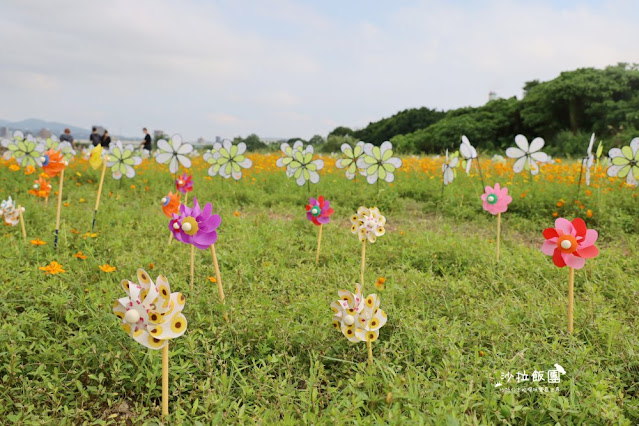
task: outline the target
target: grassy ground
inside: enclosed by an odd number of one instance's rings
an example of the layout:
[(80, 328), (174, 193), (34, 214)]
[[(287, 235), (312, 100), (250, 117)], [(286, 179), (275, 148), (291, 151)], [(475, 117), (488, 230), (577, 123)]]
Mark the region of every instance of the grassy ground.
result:
[[(38, 238), (48, 243), (38, 247), (22, 240), (19, 228), (4, 227), (0, 252), (0, 419), (0, 423), (90, 424), (157, 423), (160, 416), (160, 351), (147, 350), (124, 334), (111, 310), (112, 302), (124, 295), (118, 281), (135, 278), (136, 268), (143, 267), (154, 277), (165, 273), (174, 290), (186, 294), (187, 333), (171, 343), (171, 423), (451, 424), (639, 424), (639, 319), (638, 192), (599, 176), (596, 185), (577, 197), (573, 165), (548, 167), (533, 181), (484, 164), (487, 181), (510, 185), (514, 200), (503, 219), (502, 260), (494, 264), (496, 218), (481, 210), (479, 178), (460, 174), (440, 199), (441, 183), (436, 162), (411, 160), (392, 186), (350, 182), (331, 166), (311, 194), (325, 194), (336, 210), (333, 221), (324, 230), (320, 267), (314, 267), (317, 230), (303, 215), (308, 193), (273, 168), (271, 157), (255, 160), (256, 168), (239, 183), (206, 179), (205, 165), (197, 163), (194, 194), (202, 201), (211, 201), (223, 220), (217, 247), (227, 300), (226, 307), (219, 304), (210, 255), (205, 251), (196, 253), (196, 290), (189, 290), (189, 247), (176, 242), (167, 247), (167, 220), (161, 213), (159, 199), (174, 186), (168, 172), (145, 162), (135, 179), (120, 184), (108, 176), (94, 237), (86, 233), (90, 228), (98, 174), (78, 160), (68, 171), (63, 200), (60, 248), (53, 251), (55, 201), (46, 206), (25, 193), (34, 178), (0, 164), (0, 199), (11, 195), (24, 205), (29, 240)], [(330, 304), (340, 288), (352, 289), (359, 276), (360, 242), (350, 232), (348, 219), (360, 205), (378, 206), (388, 220), (387, 234), (368, 247), (365, 294), (377, 292), (389, 319), (374, 345), (375, 367), (366, 367), (366, 344), (351, 344), (331, 327)], [(576, 273), (575, 333), (566, 334), (567, 270), (557, 268), (541, 253), (542, 229), (553, 225), (553, 212), (571, 219), (577, 214), (600, 232), (600, 255)], [(567, 371), (558, 384), (539, 383), (555, 391), (521, 391), (538, 384), (505, 382), (501, 374), (552, 370), (557, 362)], [(55, 259), (67, 272), (51, 276), (38, 269)], [(387, 279), (383, 292), (373, 286), (379, 276)], [(106, 263), (118, 269), (108, 274), (98, 268)], [(221, 318), (225, 310), (231, 315), (229, 324)], [(72, 256), (79, 251), (88, 257), (83, 260)]]

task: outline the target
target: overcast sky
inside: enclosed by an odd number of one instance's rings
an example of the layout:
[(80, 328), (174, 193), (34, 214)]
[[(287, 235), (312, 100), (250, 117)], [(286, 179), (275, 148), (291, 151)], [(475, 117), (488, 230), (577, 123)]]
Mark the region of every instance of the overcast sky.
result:
[(181, 134), (188, 139), (257, 134), (264, 137), (310, 137), (314, 134), (325, 135), (339, 124), (356, 128), (406, 108), (424, 106), (440, 109), (484, 105), (491, 90), (503, 97), (520, 96), (524, 81), (552, 79), (563, 70), (592, 66), (601, 67), (619, 62), (639, 62), (639, 2), (635, 0), (603, 1), (428, 1), (266, 0), (243, 1), (168, 0), (58, 1), (4, 0), (0, 1), (0, 118), (11, 120), (38, 118), (85, 127), (101, 123), (114, 134), (139, 135), (143, 126)]

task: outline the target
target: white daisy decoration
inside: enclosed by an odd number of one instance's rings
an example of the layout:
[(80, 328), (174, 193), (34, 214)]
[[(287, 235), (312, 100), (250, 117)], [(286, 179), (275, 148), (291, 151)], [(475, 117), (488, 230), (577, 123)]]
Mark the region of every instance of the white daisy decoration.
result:
[(124, 174), (129, 178), (133, 178), (136, 173), (134, 167), (138, 166), (142, 161), (141, 157), (137, 153), (137, 152), (132, 145), (123, 146), (121, 141), (117, 141), (114, 145), (112, 144), (109, 150), (107, 166), (111, 168), (112, 172), (112, 177), (115, 179), (121, 179)]
[(346, 169), (346, 177), (350, 180), (354, 179), (357, 173), (361, 174), (363, 176), (367, 176), (364, 170), (359, 169), (357, 163), (364, 154), (364, 148), (365, 142), (359, 141), (353, 149), (348, 143), (341, 144), (341, 150), (344, 156), (336, 161), (336, 167), (342, 169), (342, 168)]
[(320, 178), (318, 171), (323, 168), (324, 164), (323, 160), (319, 159), (313, 160), (314, 149), (310, 144), (306, 148), (300, 149), (293, 149), (292, 159), (287, 166), (287, 176), (295, 179), (297, 185), (302, 186), (308, 182), (315, 184), (319, 182)]
[(637, 186), (639, 183), (639, 138), (634, 138), (631, 142), (629, 146), (625, 146), (620, 149), (618, 148), (613, 148), (609, 150), (610, 164), (607, 170), (608, 176), (613, 177), (626, 178), (626, 183), (631, 186)]
[(461, 136), (462, 142), (460, 146), (460, 150), (459, 151), (463, 159), (462, 162), (462, 167), (465, 167), (466, 173), (469, 174), (471, 169), (472, 161), (478, 158), (477, 152), (475, 148), (471, 144), (468, 138), (464, 135)]
[(15, 131), (12, 139), (5, 139), (2, 141), (2, 145), (7, 148), (11, 156), (23, 167), (31, 166), (36, 167), (41, 167), (42, 165), (43, 152), (45, 151), (45, 146), (34, 139), (31, 135), (27, 135), (26, 139), (21, 131)]
[(379, 179), (390, 183), (394, 181), (394, 172), (403, 165), (400, 157), (393, 157), (392, 143), (388, 141), (384, 141), (379, 147), (369, 143), (364, 144), (364, 153), (357, 162), (357, 166), (365, 172), (368, 184), (375, 184)]
[(539, 172), (539, 167), (537, 162), (544, 163), (550, 159), (547, 154), (540, 151), (543, 147), (545, 142), (542, 138), (538, 137), (532, 140), (533, 141), (529, 144), (525, 135), (518, 134), (515, 138), (516, 147), (511, 147), (506, 150), (506, 156), (510, 158), (516, 159), (513, 167), (514, 173), (519, 173), (523, 170), (527, 170), (533, 175), (537, 175)]
[(455, 174), (454, 169), (458, 166), (459, 162), (459, 158), (457, 153), (453, 154), (449, 160), (448, 150), (446, 150), (445, 162), (443, 163), (442, 168), (443, 180), (443, 184), (446, 185), (450, 184), (454, 180)]
[(304, 150), (304, 144), (300, 141), (296, 141), (292, 147), (287, 143), (285, 142), (280, 145), (280, 149), (284, 155), (276, 161), (276, 167), (284, 167), (286, 170), (287, 177), (291, 177), (294, 172), (288, 167), (293, 160), (294, 152)]
[(193, 145), (183, 142), (181, 136), (175, 133), (168, 142), (164, 139), (160, 139), (157, 144), (158, 149), (158, 153), (155, 158), (158, 163), (163, 164), (169, 163), (169, 171), (173, 174), (177, 173), (180, 165), (185, 168), (189, 169), (192, 163), (190, 159), (187, 155), (192, 152), (194, 148)]
[(58, 149), (60, 142), (58, 138), (55, 135), (51, 135), (50, 137), (41, 142), (42, 143), (43, 143), (45, 147), (45, 151), (51, 149), (58, 150)]
[(75, 159), (76, 152), (73, 148), (71, 143), (67, 141), (65, 141), (58, 143), (57, 148), (58, 152), (59, 151), (66, 162), (69, 163), (74, 159)]
[(236, 180), (240, 180), (242, 176), (242, 168), (247, 169), (252, 166), (252, 161), (243, 154), (246, 152), (246, 144), (242, 142), (235, 145), (230, 141), (227, 140), (222, 143), (215, 143), (212, 150), (204, 154), (203, 159), (212, 166), (208, 170), (209, 176), (214, 176), (218, 174), (224, 178), (232, 178)]

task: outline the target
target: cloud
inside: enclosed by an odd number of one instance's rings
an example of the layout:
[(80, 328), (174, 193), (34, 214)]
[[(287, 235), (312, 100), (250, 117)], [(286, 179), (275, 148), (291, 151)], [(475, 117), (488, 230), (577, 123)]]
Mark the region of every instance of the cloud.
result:
[(0, 5), (0, 35), (5, 59), (0, 66), (0, 91), (3, 95), (0, 117), (14, 120), (37, 117), (88, 127), (96, 121), (126, 134), (137, 135), (142, 125), (182, 134), (187, 138), (256, 134), (275, 137), (324, 135), (337, 125), (358, 127), (408, 107), (450, 108), (483, 104), (492, 89), (502, 96), (520, 95), (525, 80), (554, 78), (560, 71), (589, 66), (601, 67), (619, 62), (639, 62), (635, 43), (639, 30), (634, 24), (639, 14), (635, 2), (623, 1), (585, 4), (494, 0), (447, 2), (421, 1), (387, 3), (363, 1), (345, 3), (244, 0), (240, 2), (218, 2), (154, 0), (95, 2), (64, 0), (54, 2), (7, 0)]

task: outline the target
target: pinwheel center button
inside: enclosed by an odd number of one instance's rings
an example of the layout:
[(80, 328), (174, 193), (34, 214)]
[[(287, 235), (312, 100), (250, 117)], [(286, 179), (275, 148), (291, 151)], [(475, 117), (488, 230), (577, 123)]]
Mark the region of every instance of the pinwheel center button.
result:
[(355, 320), (353, 316), (351, 315), (346, 315), (344, 318), (344, 323), (348, 326), (350, 326), (354, 324)]
[(126, 312), (124, 320), (130, 324), (134, 324), (138, 322), (140, 319), (140, 314), (137, 310), (133, 309), (131, 309)]
[(487, 196), (487, 201), (489, 204), (493, 204), (497, 203), (498, 199), (498, 198), (495, 194), (491, 194)]

